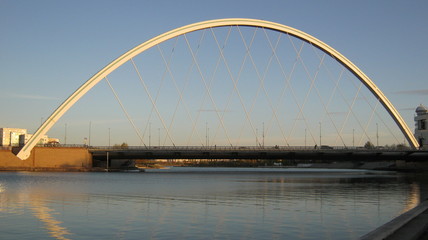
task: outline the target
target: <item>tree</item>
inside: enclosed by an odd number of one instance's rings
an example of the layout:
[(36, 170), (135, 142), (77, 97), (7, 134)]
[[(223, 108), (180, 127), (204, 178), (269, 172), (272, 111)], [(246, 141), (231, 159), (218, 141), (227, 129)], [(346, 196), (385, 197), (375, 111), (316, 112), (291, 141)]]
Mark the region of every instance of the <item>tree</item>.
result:
[(375, 148), (374, 144), (369, 141), (367, 141), (364, 146), (364, 148), (369, 149), (374, 149)]
[(395, 147), (399, 150), (407, 150), (410, 148), (404, 144), (399, 144)]
[(120, 144), (114, 144), (113, 148), (118, 149), (128, 149), (128, 144), (124, 142), (123, 143), (119, 145)]

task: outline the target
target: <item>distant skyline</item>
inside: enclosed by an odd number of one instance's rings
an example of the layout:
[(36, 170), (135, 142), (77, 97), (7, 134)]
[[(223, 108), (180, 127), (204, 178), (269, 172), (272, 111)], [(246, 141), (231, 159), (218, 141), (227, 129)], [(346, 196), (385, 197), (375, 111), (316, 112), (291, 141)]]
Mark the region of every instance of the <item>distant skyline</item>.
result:
[[(0, 80), (1, 86), (0, 127), (14, 127), (25, 128), (32, 132), (75, 90), (89, 78), (107, 64), (128, 50), (153, 37), (178, 27), (200, 21), (222, 18), (254, 18), (276, 22), (299, 29), (312, 35), (333, 47), (353, 62), (373, 80), (398, 110), (412, 130), (414, 111), (419, 104), (428, 105), (428, 80), (426, 72), (428, 68), (428, 48), (424, 45), (428, 40), (428, 30), (425, 25), (427, 21), (428, 1), (360, 1), (356, 2), (334, 1), (76, 1), (16, 1), (0, 0)], [(59, 126), (51, 135), (63, 140), (64, 126)], [(81, 123), (75, 122), (69, 126), (81, 124), (82, 132), (87, 132), (87, 120)], [(87, 95), (85, 99), (96, 98), (97, 95)], [(104, 83), (100, 83), (105, 90), (110, 91)], [(91, 119), (94, 123), (103, 121), (99, 119)], [(75, 116), (86, 113), (74, 112)], [(67, 141), (74, 141), (70, 135)], [(76, 144), (82, 141), (74, 139)]]

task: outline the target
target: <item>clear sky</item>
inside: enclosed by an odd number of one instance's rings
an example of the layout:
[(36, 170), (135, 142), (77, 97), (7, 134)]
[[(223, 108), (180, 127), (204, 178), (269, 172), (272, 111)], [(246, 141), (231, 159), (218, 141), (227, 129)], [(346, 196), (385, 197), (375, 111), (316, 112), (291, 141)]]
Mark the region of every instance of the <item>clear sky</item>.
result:
[[(28, 128), (31, 133), (35, 131), (43, 118), (44, 119), (76, 89), (99, 70), (111, 61), (133, 47), (149, 39), (174, 28), (200, 21), (222, 18), (255, 18), (276, 22), (296, 28), (308, 33), (327, 43), (352, 61), (373, 80), (397, 108), (412, 129), (414, 110), (420, 103), (428, 105), (428, 78), (426, 72), (428, 68), (428, 49), (425, 44), (428, 40), (428, 14), (428, 2), (424, 0), (406, 1), (387, 0), (383, 1), (362, 0), (358, 1), (290, 1), (283, 0), (273, 1), (248, 0), (242, 1), (227, 0), (209, 1), (159, 1), (100, 1), (14, 0), (0, 0), (0, 80), (1, 84), (0, 127)], [(63, 141), (62, 129), (52, 133)], [(72, 140), (71, 126), (68, 134)], [(100, 140), (100, 144), (107, 143)]]

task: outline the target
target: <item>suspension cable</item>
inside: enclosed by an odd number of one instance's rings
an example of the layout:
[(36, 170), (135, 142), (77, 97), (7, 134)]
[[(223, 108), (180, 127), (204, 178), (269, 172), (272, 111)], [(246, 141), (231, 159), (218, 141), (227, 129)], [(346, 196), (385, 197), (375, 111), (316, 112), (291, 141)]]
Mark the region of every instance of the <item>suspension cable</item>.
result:
[(175, 147), (175, 144), (169, 132), (168, 127), (167, 129), (164, 121), (149, 91), (148, 90), (147, 86), (143, 80), (139, 71), (132, 57), (131, 59), (130, 59), (139, 78), (151, 102), (154, 107), (157, 114), (163, 126), (166, 130), (167, 135), (174, 147)]
[(146, 146), (144, 142), (143, 138), (140, 133), (138, 129), (134, 123), (134, 122), (129, 115), (127, 111), (121, 101), (119, 97), (114, 89), (111, 84), (107, 77), (107, 76), (103, 79), (105, 79), (107, 83), (114, 95), (119, 104), (120, 105), (128, 120), (131, 124), (133, 126), (134, 130), (140, 139), (141, 143), (145, 146)]
[[(249, 54), (249, 57), (255, 70), (260, 82), (259, 86), (259, 90), (261, 88), (263, 91), (271, 109), (274, 116), (277, 122), (281, 132), (284, 137), (284, 132), (277, 115), (277, 113), (273, 106), (272, 102), (268, 95), (267, 91), (265, 87), (265, 83), (266, 75), (269, 69), (273, 59), (273, 53), (270, 57), (267, 65), (264, 72), (263, 76), (261, 76), (255, 63), (249, 48), (248, 47), (244, 38), (243, 37), (242, 33), (238, 27), (239, 32), (241, 36), (241, 38)], [(253, 105), (252, 109), (255, 106)], [(276, 49), (272, 50), (275, 51)]]
[[(284, 97), (287, 89), (290, 89), (291, 95), (293, 99), (294, 102), (299, 109), (299, 113), (297, 115), (296, 120), (301, 114), (302, 116), (306, 127), (307, 129), (309, 125), (305, 116), (303, 109), (304, 106), (300, 105), (293, 88), (290, 82), (295, 71), (298, 61), (298, 56), (303, 46), (303, 43), (302, 46), (300, 50), (296, 55), (296, 57), (293, 63), (293, 65), (287, 77), (284, 67), (279, 58), (276, 52), (277, 51), (273, 51), (276, 61), (278, 64), (285, 81), (285, 85), (282, 89), (280, 99), (279, 99), (277, 108), (279, 108), (279, 104)], [(312, 139), (312, 140), (315, 144), (316, 142), (315, 138), (311, 130), (311, 128), (309, 128), (309, 134)], [(273, 46), (271, 41), (270, 38), (267, 38), (271, 49), (273, 50)], [(288, 146), (288, 140), (287, 142), (288, 137), (285, 138), (287, 144)], [(265, 31), (265, 35), (267, 35), (266, 30)], [(295, 119), (294, 124), (297, 123)], [(291, 41), (290, 37), (289, 40)]]
[(187, 38), (186, 34), (183, 35), (185, 39), (189, 50), (192, 56), (192, 58), (196, 65), (198, 71), (200, 75), (202, 81), (204, 85), (213, 106), (218, 118), (219, 118), (224, 130), (228, 141), (231, 146), (232, 146), (232, 144), (230, 140), (230, 138), (226, 129), (224, 123), (221, 119), (219, 115), (219, 112), (216, 104), (212, 96), (211, 92), (204, 76), (194, 53)]

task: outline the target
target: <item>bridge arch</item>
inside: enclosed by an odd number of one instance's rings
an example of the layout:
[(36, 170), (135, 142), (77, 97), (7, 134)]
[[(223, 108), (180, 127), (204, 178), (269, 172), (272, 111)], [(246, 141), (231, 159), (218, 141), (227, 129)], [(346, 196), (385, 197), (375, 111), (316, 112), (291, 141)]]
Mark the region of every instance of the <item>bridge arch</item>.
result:
[(314, 37), (306, 33), (294, 28), (277, 23), (263, 20), (240, 18), (232, 18), (228, 19), (221, 19), (205, 21), (191, 24), (171, 30), (155, 37), (139, 45), (125, 53), (110, 63), (94, 75), (81, 86), (62, 103), (39, 128), (18, 153), (17, 157), (23, 160), (27, 159), (30, 155), (32, 149), (39, 141), (62, 116), (66, 112), (84, 95), (99, 82), (120, 66), (144, 51), (161, 43), (184, 34), (204, 29), (228, 26), (243, 26), (260, 27), (292, 35), (316, 47), (332, 57), (340, 63), (356, 76), (371, 92), (381, 103), (393, 119), (404, 135), (412, 148), (417, 148), (418, 143), (411, 131), (399, 113), (378, 87), (353, 63), (340, 53), (325, 43)]

